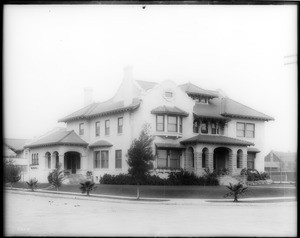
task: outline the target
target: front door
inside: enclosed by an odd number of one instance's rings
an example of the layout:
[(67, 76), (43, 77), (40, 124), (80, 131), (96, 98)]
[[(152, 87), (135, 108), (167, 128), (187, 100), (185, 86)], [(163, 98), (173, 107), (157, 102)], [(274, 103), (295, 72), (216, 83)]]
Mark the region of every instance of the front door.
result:
[(76, 174), (76, 159), (75, 158), (71, 160), (71, 172), (72, 174)]

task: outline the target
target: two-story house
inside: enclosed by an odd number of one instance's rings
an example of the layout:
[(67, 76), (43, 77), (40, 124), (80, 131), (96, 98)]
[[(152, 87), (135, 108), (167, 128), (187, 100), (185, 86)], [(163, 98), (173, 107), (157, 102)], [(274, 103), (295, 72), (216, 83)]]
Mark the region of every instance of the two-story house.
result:
[(66, 123), (66, 130), (60, 130), (45, 136), (28, 145), (32, 162), (30, 170), (32, 177), (36, 177), (41, 181), (46, 179), (49, 172), (59, 163), (73, 174), (86, 174), (87, 171), (91, 171), (96, 181), (105, 173), (115, 174), (122, 173), (127, 173), (128, 169), (126, 154), (133, 140), (138, 137), (145, 123), (150, 125), (154, 141), (153, 145), (155, 153), (154, 169), (161, 168), (169, 170), (181, 168), (197, 174), (202, 175), (207, 167), (212, 171), (227, 168), (231, 174), (238, 174), (242, 168), (249, 167), (263, 171), (264, 167), (263, 157), (259, 155), (264, 149), (264, 122), (274, 119), (273, 118), (239, 103), (227, 97), (216, 91), (205, 90), (190, 83), (178, 85), (168, 80), (161, 83), (134, 80), (131, 67), (127, 67), (124, 72), (124, 79), (117, 92), (111, 99), (104, 102), (91, 104), (59, 120)]

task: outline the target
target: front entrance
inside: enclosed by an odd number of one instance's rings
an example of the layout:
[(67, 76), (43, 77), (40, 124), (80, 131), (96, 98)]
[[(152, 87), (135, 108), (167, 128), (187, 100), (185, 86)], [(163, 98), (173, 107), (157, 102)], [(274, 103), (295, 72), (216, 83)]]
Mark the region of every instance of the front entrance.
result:
[(250, 169), (255, 169), (254, 161), (256, 160), (254, 160), (256, 156), (256, 154), (254, 153), (248, 152), (247, 155), (247, 168)]
[(229, 162), (229, 150), (227, 148), (223, 147), (219, 147), (214, 150), (213, 162), (214, 170), (218, 171), (222, 170), (226, 168), (228, 168)]
[(79, 169), (80, 169), (80, 153), (76, 152), (66, 152), (64, 158), (64, 166), (65, 170), (69, 170), (72, 174), (76, 174), (76, 170)]

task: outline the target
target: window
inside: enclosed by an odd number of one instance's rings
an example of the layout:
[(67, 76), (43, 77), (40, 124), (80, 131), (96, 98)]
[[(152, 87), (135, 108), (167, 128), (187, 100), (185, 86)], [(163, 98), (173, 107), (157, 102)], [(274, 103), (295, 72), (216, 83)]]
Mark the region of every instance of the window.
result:
[(237, 123), (237, 136), (240, 137), (245, 137), (245, 124), (243, 123)]
[(194, 133), (198, 133), (199, 131), (199, 124), (198, 120), (195, 120), (193, 123), (193, 131)]
[(36, 155), (36, 163), (38, 166), (39, 163), (38, 152)]
[(177, 132), (177, 117), (175, 116), (168, 116), (168, 132)]
[(94, 155), (94, 168), (100, 168), (100, 151), (96, 151)]
[(200, 98), (197, 100), (201, 103), (207, 103), (207, 98)]
[(108, 151), (101, 151), (101, 168), (108, 168), (109, 166), (108, 161), (109, 163), (108, 158)]
[(240, 150), (238, 150), (237, 155), (237, 168), (242, 168), (242, 162), (243, 152)]
[(81, 165), (81, 163), (80, 165), (81, 160), (80, 156), (77, 156), (76, 159), (76, 169), (80, 169)]
[(250, 138), (254, 138), (255, 134), (254, 133), (255, 129), (255, 125), (253, 124), (247, 123), (246, 126), (246, 137)]
[(79, 135), (84, 135), (84, 123), (80, 123), (79, 126)]
[(105, 135), (109, 135), (110, 133), (110, 120), (105, 120)]
[(121, 118), (118, 118), (118, 133), (122, 133), (123, 131), (123, 117), (119, 117)]
[(237, 136), (240, 137), (254, 138), (255, 136), (255, 124), (251, 123), (243, 123), (237, 122)]
[(95, 134), (96, 138), (98, 136), (100, 136), (100, 121), (97, 121), (95, 124)]
[(168, 157), (167, 150), (158, 150), (157, 153), (157, 167), (161, 168), (162, 167), (167, 167), (167, 161)]
[(202, 168), (206, 168), (207, 167), (206, 163), (207, 157), (207, 149), (203, 149), (202, 154)]
[(202, 121), (201, 126), (201, 133), (207, 134), (208, 132), (208, 122), (206, 121)]
[(182, 119), (183, 121), (182, 117), (179, 117), (179, 133), (182, 133)]
[(115, 153), (115, 168), (122, 168), (122, 150), (116, 150)]
[(211, 125), (211, 134), (219, 134), (219, 124), (218, 123), (212, 122)]
[(181, 152), (178, 150), (169, 150), (169, 154), (170, 166), (168, 167), (173, 168), (180, 168), (180, 156)]
[(165, 97), (172, 98), (173, 97), (173, 93), (168, 91), (165, 92)]
[(51, 156), (49, 152), (47, 152), (45, 156), (46, 160), (46, 165), (48, 169), (51, 169)]
[(159, 131), (164, 131), (164, 116), (162, 115), (157, 115), (156, 118), (156, 130)]

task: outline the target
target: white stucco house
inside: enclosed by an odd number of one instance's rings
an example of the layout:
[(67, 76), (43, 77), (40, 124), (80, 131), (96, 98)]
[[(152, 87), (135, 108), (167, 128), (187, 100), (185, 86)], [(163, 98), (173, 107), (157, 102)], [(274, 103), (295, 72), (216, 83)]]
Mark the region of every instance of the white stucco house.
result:
[(67, 124), (65, 129), (60, 129), (46, 135), (27, 145), (30, 160), (29, 171), (30, 176), (46, 182), (48, 173), (59, 163), (72, 174), (81, 174), (85, 175), (88, 171), (92, 172), (93, 177), (96, 182), (106, 173), (114, 174), (127, 173), (128, 169), (126, 154), (133, 140), (138, 137), (145, 122), (151, 125), (151, 133), (154, 137), (153, 148), (155, 152), (154, 168), (159, 171), (159, 169), (170, 170), (181, 168), (199, 175), (203, 174), (206, 167), (217, 170), (227, 168), (232, 175), (240, 173), (241, 168), (255, 168), (260, 171), (264, 171), (264, 124), (273, 118), (237, 102), (217, 91), (205, 90), (190, 83), (178, 85), (170, 80), (158, 83), (143, 81), (134, 79), (131, 66), (124, 69), (124, 79), (117, 92), (112, 98), (104, 102), (93, 103), (58, 120)]

